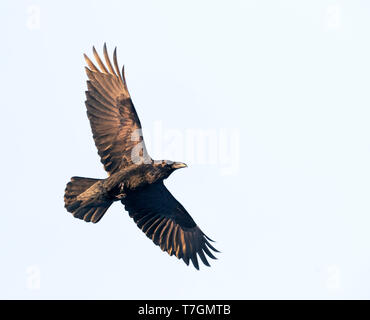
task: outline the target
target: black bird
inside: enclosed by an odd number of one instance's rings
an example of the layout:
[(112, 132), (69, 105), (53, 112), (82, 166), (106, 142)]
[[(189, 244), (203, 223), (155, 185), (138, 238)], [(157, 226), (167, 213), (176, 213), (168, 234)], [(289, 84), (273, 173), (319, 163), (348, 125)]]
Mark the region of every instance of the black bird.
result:
[(116, 48), (113, 55), (113, 66), (108, 55), (105, 43), (103, 50), (106, 65), (102, 61), (93, 46), (93, 53), (99, 69), (93, 63), (88, 57), (84, 55), (88, 67), (85, 67), (88, 78), (86, 96), (87, 115), (89, 119), (96, 147), (105, 169), (108, 173), (109, 177), (105, 179), (97, 179), (78, 177), (72, 177), (65, 190), (64, 200), (67, 211), (72, 213), (74, 217), (95, 223), (99, 221), (114, 201), (121, 201), (139, 228), (157, 245), (164, 251), (181, 259), (188, 265), (190, 259), (195, 268), (199, 269), (197, 255), (205, 265), (209, 266), (206, 256), (216, 259), (211, 250), (218, 252), (210, 243), (211, 239), (203, 233), (185, 209), (172, 195), (165, 186), (163, 182), (175, 170), (186, 167), (184, 163), (165, 160), (152, 160), (146, 150), (141, 131), (141, 125), (126, 85), (124, 67), (120, 73), (117, 60)]

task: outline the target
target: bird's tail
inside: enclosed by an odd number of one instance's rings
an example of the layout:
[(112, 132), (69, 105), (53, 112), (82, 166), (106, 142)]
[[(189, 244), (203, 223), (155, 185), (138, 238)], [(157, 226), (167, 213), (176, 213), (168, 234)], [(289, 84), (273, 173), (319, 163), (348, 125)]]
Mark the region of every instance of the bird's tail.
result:
[(97, 179), (80, 177), (72, 177), (70, 182), (67, 183), (64, 196), (65, 207), (67, 211), (72, 213), (74, 217), (90, 222), (96, 223), (100, 220), (112, 203), (112, 201), (99, 199), (100, 190), (99, 186), (101, 179)]

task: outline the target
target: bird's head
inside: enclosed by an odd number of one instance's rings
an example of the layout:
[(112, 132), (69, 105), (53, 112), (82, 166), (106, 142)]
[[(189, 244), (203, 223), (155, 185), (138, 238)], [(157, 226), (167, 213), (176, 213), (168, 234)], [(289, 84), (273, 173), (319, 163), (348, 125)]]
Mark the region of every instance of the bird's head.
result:
[(178, 169), (187, 167), (188, 166), (184, 163), (180, 162), (175, 162), (168, 160), (163, 160), (158, 162), (157, 162), (156, 166), (158, 166), (166, 178), (173, 172)]

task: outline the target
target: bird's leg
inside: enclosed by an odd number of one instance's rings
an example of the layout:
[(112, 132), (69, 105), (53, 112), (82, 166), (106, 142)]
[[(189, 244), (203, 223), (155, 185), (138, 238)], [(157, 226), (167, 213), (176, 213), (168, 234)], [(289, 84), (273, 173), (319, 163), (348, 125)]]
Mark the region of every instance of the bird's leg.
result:
[(116, 197), (119, 201), (120, 200), (126, 197), (126, 194), (124, 190), (124, 184), (122, 181), (119, 185), (119, 194), (116, 195)]

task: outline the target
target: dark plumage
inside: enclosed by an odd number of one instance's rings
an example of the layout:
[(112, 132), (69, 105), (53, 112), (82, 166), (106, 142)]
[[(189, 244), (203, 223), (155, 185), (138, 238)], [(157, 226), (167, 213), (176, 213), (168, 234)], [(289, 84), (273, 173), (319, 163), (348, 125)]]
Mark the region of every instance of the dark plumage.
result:
[(85, 54), (87, 64), (86, 71), (89, 80), (87, 81), (86, 102), (87, 113), (91, 126), (94, 140), (105, 169), (110, 176), (105, 179), (96, 179), (77, 177), (72, 177), (66, 188), (64, 197), (66, 210), (73, 214), (76, 218), (95, 223), (99, 221), (113, 202), (120, 200), (139, 228), (157, 245), (164, 251), (181, 259), (188, 265), (190, 259), (195, 268), (199, 269), (198, 255), (205, 265), (209, 266), (206, 256), (216, 259), (210, 250), (217, 251), (210, 243), (210, 239), (202, 232), (185, 209), (172, 195), (165, 186), (163, 182), (175, 169), (186, 167), (184, 163), (168, 161), (154, 161), (147, 153), (141, 132), (141, 125), (127, 88), (124, 72), (120, 73), (115, 49), (113, 56), (113, 66), (110, 60), (104, 44), (105, 65), (93, 47), (93, 51), (99, 70)]

